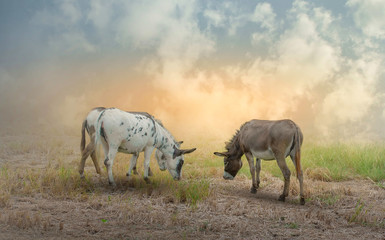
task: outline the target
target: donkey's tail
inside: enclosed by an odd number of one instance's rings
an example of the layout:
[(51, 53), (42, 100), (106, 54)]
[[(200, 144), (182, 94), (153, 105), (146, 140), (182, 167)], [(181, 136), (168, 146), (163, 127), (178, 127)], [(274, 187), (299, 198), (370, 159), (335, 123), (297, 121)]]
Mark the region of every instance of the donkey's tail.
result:
[(303, 139), (301, 141), (301, 137), (302, 135), (300, 131), (300, 130), (296, 124), (295, 123), (296, 130), (295, 137), (294, 141), (295, 141), (295, 164), (297, 176), (297, 179), (301, 173), (302, 176), (301, 159), (301, 143)]
[(82, 136), (81, 137), (80, 149), (82, 153), (84, 151), (85, 147), (86, 140), (85, 139), (85, 129), (87, 124), (87, 120), (84, 120), (82, 124), (81, 133)]

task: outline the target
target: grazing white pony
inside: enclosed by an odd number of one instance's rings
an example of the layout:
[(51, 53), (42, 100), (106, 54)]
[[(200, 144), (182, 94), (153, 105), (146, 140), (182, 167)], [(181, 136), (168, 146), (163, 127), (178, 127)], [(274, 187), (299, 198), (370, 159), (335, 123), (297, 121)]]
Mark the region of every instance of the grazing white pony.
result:
[(151, 117), (151, 115), (147, 116), (142, 114), (123, 111), (115, 108), (111, 108), (102, 110), (97, 120), (95, 141), (96, 146), (101, 143), (103, 147), (105, 155), (105, 159), (104, 163), (107, 168), (108, 178), (110, 185), (116, 186), (113, 176), (112, 171), (113, 162), (117, 152), (133, 154), (135, 153), (144, 152), (145, 161), (144, 162), (144, 179), (148, 183), (150, 157), (153, 150), (156, 148), (163, 154), (167, 168), (174, 180), (180, 180), (181, 176), (181, 171), (184, 161), (183, 155), (193, 152), (196, 148), (184, 150), (179, 149), (179, 146), (172, 135), (160, 124)]
[[(103, 107), (98, 107), (92, 109), (87, 115), (87, 116), (83, 122), (81, 132), (82, 133), (81, 140), (80, 148), (81, 152), (81, 159), (79, 167), (79, 172), (81, 177), (84, 178), (84, 174), (85, 162), (89, 155), (90, 156), (94, 164), (97, 173), (101, 174), (100, 167), (96, 157), (95, 146), (95, 134), (96, 122), (101, 111), (106, 109)], [(127, 176), (130, 176), (132, 171), (136, 174), (138, 174), (136, 168), (137, 159), (140, 153), (134, 153), (130, 161), (130, 166), (127, 173)], [(160, 169), (162, 171), (166, 170), (165, 158), (160, 150), (156, 150), (155, 155), (157, 161)], [(88, 133), (90, 140), (86, 148), (85, 130)], [(154, 117), (149, 114), (144, 112), (134, 112), (132, 113), (142, 114), (148, 117)], [(163, 126), (160, 120), (154, 118), (159, 124)], [(149, 167), (149, 176), (153, 176), (151, 170)], [(178, 147), (184, 142), (180, 141), (182, 142), (178, 142)]]

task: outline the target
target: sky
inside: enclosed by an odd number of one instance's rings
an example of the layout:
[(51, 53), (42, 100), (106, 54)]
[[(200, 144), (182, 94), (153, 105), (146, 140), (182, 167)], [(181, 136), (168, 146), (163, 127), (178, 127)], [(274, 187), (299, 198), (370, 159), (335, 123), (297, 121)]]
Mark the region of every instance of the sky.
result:
[(343, 0), (229, 1), (189, 1), (155, 0), (150, 1), (106, 0), (78, 1), (72, 0), (53, 0), (21, 1), (1, 0), (0, 5), (0, 123), (9, 125), (32, 124), (66, 126), (78, 128), (89, 110), (96, 106), (115, 107), (130, 111), (147, 111), (163, 121), (169, 129), (183, 135), (191, 134), (220, 136), (232, 133), (243, 123), (251, 119), (292, 119), (300, 126), (306, 137), (318, 139), (385, 139), (385, 17), (385, 0)]

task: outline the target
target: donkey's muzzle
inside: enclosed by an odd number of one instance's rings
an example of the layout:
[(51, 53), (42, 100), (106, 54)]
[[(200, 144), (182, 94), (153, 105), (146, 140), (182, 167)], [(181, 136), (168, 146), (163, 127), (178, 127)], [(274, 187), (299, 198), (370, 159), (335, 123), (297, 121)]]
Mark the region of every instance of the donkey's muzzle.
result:
[(223, 178), (226, 180), (233, 180), (234, 178), (232, 175), (225, 171), (224, 170)]

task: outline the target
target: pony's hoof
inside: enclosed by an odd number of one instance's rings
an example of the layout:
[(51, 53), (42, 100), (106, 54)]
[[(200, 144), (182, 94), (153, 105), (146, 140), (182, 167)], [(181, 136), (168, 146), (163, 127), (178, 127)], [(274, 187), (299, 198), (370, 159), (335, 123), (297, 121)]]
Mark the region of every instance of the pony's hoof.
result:
[(282, 196), (281, 194), (278, 200), (284, 202), (285, 202), (285, 195), (282, 194)]
[(147, 177), (144, 178), (144, 179), (147, 184), (150, 184), (151, 182), (149, 178)]
[(303, 197), (301, 197), (300, 202), (301, 205), (304, 205), (305, 203), (305, 198)]
[(250, 193), (255, 194), (257, 193), (257, 189), (255, 187), (251, 187), (250, 192)]

